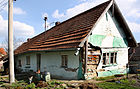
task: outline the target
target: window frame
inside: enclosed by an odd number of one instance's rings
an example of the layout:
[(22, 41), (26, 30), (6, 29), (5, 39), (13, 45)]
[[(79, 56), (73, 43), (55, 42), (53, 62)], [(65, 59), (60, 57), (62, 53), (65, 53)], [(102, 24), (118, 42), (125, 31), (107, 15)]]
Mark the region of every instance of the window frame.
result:
[[(118, 64), (117, 63), (117, 52), (103, 52), (102, 55), (102, 62), (103, 66), (114, 65)], [(113, 62), (112, 60), (113, 57)], [(108, 56), (108, 60), (107, 58)], [(112, 56), (112, 54), (113, 54), (113, 55)], [(104, 57), (105, 56), (107, 57)], [(107, 60), (106, 61), (106, 59), (107, 59)]]
[(66, 68), (68, 67), (68, 55), (61, 55), (61, 67)]

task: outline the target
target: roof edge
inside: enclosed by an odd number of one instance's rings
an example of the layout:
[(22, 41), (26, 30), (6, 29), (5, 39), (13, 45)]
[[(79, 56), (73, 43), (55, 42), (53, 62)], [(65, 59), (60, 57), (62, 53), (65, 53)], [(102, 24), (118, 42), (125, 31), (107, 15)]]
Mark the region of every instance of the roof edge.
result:
[(121, 12), (116, 2), (115, 1), (115, 0), (114, 1), (114, 5), (120, 16), (121, 17), (124, 24), (127, 29), (128, 32), (132, 38), (135, 43), (135, 47), (139, 46), (138, 45), (130, 29), (125, 19), (124, 18), (124, 17)]
[(76, 48), (68, 48), (64, 49), (58, 49), (46, 50), (38, 50), (40, 51), (36, 50), (32, 51), (28, 51), (17, 54), (15, 54), (15, 56), (18, 55), (26, 53), (35, 52), (45, 52), (43, 51), (47, 52), (51, 52), (62, 51), (73, 51), (78, 49)]

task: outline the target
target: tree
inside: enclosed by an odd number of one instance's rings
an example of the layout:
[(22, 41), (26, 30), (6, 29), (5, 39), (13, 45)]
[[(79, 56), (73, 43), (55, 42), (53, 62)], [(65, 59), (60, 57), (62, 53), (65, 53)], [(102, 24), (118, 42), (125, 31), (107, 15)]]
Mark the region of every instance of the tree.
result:
[[(14, 36), (13, 40), (14, 50), (21, 45), (24, 41), (22, 38), (18, 38)], [(8, 38), (6, 36), (2, 43), (2, 49), (3, 47), (8, 54)]]

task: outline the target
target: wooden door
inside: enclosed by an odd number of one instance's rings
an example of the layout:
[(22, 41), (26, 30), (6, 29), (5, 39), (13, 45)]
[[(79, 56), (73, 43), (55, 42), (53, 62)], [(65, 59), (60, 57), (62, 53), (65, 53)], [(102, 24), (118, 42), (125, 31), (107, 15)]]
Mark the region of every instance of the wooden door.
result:
[(41, 63), (41, 54), (37, 54), (36, 57), (37, 55), (37, 71), (40, 71)]

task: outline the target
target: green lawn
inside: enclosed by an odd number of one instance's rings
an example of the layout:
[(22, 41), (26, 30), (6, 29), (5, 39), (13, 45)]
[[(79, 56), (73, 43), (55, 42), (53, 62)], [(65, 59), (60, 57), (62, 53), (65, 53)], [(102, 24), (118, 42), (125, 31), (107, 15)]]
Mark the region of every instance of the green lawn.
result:
[(97, 86), (104, 89), (140, 89), (140, 88), (129, 85), (126, 84), (128, 83), (124, 84), (126, 83), (122, 84), (123, 83), (119, 84), (114, 82), (104, 82), (102, 83), (98, 83)]

